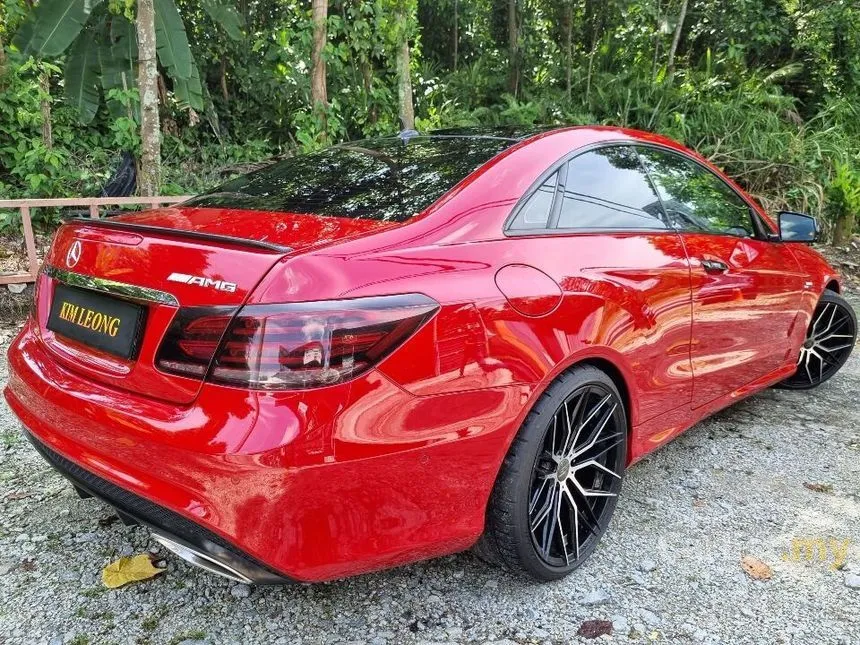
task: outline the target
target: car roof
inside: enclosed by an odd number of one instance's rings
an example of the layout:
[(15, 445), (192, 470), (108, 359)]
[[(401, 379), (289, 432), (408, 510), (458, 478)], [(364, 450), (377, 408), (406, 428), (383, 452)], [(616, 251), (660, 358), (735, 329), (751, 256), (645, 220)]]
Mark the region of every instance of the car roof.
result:
[(497, 126), (474, 126), (454, 127), (428, 131), (421, 136), (452, 136), (475, 137), (486, 137), (510, 139), (514, 141), (520, 141), (535, 135), (562, 128), (566, 126), (552, 125), (499, 125)]

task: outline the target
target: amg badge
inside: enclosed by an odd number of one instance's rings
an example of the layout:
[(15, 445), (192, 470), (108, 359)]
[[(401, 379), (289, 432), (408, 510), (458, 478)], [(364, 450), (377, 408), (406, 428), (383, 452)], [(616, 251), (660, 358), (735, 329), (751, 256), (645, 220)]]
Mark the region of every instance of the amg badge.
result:
[(221, 280), (214, 280), (209, 278), (174, 272), (166, 279), (169, 281), (177, 282), (204, 287), (210, 287), (220, 291), (231, 292), (235, 292), (237, 285), (234, 283)]

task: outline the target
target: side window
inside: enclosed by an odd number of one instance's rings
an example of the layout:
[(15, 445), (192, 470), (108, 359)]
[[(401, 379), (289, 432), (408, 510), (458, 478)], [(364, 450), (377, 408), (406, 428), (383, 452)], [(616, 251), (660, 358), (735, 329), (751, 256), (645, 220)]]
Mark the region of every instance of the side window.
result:
[(670, 224), (675, 228), (682, 231), (715, 233), (750, 238), (755, 232), (750, 208), (731, 187), (716, 175), (702, 166), (678, 154), (641, 146), (639, 152), (652, 180), (658, 189)]
[(557, 227), (563, 229), (667, 229), (659, 199), (655, 190), (648, 178), (635, 151), (630, 146), (613, 146), (594, 150), (575, 157), (568, 163), (562, 202)]
[(515, 218), (508, 228), (511, 230), (522, 230), (546, 228), (549, 219), (557, 184), (558, 171), (547, 179), (527, 200), (520, 209)]

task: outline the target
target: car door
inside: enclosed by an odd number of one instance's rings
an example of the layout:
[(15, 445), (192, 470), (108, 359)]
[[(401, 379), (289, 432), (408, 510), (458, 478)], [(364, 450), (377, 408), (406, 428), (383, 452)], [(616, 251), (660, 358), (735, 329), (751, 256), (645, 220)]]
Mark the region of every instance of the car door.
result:
[(575, 351), (592, 351), (595, 347), (608, 348), (622, 356), (633, 378), (631, 397), (633, 423), (642, 423), (679, 407), (688, 412), (692, 391), (692, 376), (689, 360), (690, 319), (690, 288), (689, 267), (680, 236), (667, 224), (657, 195), (632, 147), (615, 144), (581, 152), (562, 165), (526, 198), (508, 226), (508, 236), (541, 236), (528, 242), (534, 253), (529, 261), (551, 277), (563, 290), (563, 303), (557, 313)]
[(693, 374), (693, 407), (698, 407), (770, 374), (792, 360), (791, 334), (802, 294), (804, 277), (793, 255), (783, 244), (768, 239), (764, 226), (749, 203), (724, 180), (708, 168), (686, 155), (650, 146), (638, 146), (638, 151), (660, 195), (668, 220), (680, 234), (690, 261), (693, 299), (691, 355)]

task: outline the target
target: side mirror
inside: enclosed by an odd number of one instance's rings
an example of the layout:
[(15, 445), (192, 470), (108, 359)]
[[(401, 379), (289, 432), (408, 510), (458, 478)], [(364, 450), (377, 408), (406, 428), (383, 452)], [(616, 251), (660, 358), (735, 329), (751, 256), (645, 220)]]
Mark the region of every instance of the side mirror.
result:
[(813, 242), (817, 240), (819, 231), (817, 220), (813, 217), (809, 215), (801, 213), (785, 211), (780, 211), (777, 216), (780, 239), (787, 242)]

